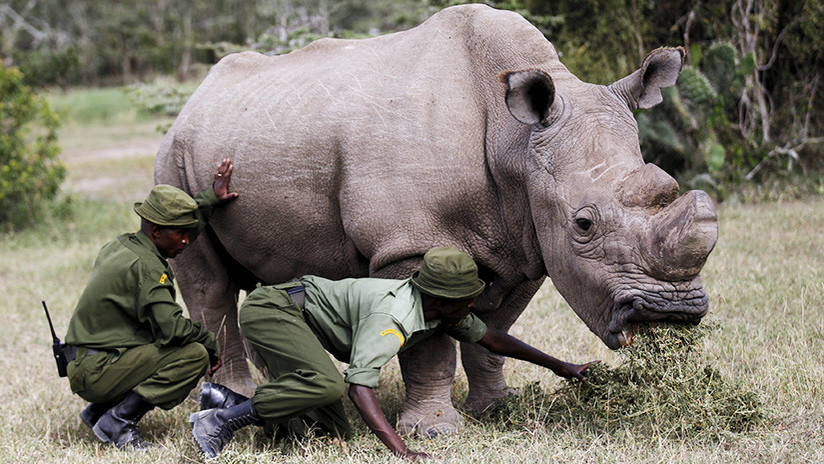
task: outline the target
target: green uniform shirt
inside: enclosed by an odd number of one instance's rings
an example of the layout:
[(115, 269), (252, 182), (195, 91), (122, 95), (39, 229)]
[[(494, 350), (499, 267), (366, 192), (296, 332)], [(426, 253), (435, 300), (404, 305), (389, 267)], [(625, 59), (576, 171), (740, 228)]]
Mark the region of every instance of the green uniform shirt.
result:
[[(172, 272), (168, 264), (151, 241), (142, 231), (120, 235), (102, 248), (95, 262), (93, 271), (69, 324), (66, 340), (68, 344), (99, 349), (121, 349), (154, 343), (159, 347), (180, 346), (193, 342), (201, 343), (215, 357), (219, 348), (215, 335), (202, 327), (201, 323), (193, 321), (183, 315), (182, 308), (176, 303)], [(192, 241), (205, 227), (219, 201), (211, 188), (195, 196), (199, 208), (196, 215), (200, 223), (189, 235)]]
[(438, 320), (424, 321), (421, 293), (408, 280), (397, 280), (367, 278), (333, 281), (314, 276), (305, 276), (300, 279), (306, 288), (305, 310), (309, 315), (307, 321), (325, 349), (339, 360), (350, 364), (344, 372), (346, 382), (374, 388), (378, 386), (380, 368), (399, 352), (405, 350), (439, 331), (443, 331), (459, 341), (474, 343), (480, 340), (486, 333), (486, 325), (471, 313), (458, 324), (451, 326), (440, 326)]

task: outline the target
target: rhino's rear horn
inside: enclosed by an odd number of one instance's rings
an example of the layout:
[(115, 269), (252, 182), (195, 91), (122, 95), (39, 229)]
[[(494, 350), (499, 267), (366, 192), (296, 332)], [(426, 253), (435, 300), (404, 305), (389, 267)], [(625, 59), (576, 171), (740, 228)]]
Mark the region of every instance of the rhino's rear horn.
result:
[(676, 180), (655, 164), (648, 163), (629, 173), (620, 184), (617, 191), (617, 198), (624, 207), (639, 207), (655, 209), (660, 209), (670, 204), (676, 199), (679, 192), (679, 186)]
[(555, 89), (551, 77), (543, 71), (535, 69), (522, 71), (508, 71), (500, 74), (499, 79), (504, 85), (506, 89), (505, 101), (510, 112), (518, 121), (530, 125), (540, 123), (546, 119), (555, 97)]

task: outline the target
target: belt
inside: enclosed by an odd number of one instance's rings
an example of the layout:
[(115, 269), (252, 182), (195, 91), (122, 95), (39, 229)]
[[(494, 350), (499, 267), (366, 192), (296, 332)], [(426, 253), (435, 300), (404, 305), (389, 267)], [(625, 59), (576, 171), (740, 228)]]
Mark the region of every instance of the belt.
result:
[(82, 346), (66, 345), (67, 350), (66, 348), (65, 352), (67, 361), (70, 362), (76, 359), (77, 353), (78, 348), (86, 348), (86, 356), (97, 354), (102, 352), (106, 352), (109, 350), (104, 350), (85, 347)]

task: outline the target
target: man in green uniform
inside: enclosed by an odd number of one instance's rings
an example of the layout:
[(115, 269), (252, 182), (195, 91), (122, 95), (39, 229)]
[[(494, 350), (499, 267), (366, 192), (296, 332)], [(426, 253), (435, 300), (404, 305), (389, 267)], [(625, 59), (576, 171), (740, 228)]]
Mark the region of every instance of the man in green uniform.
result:
[(91, 403), (80, 414), (82, 421), (93, 430), (97, 437), (122, 449), (143, 449), (150, 445), (140, 437), (137, 423), (144, 414), (155, 407), (170, 409), (183, 401), (207, 370), (212, 374), (220, 365), (219, 346), (214, 334), (183, 315), (182, 308), (176, 303), (172, 272), (166, 260), (177, 256), (206, 227), (215, 207), (236, 198), (238, 194), (227, 190), (233, 168), (230, 159), (225, 159), (218, 168), (212, 188), (198, 194), (194, 199), (180, 189), (167, 185), (155, 185), (144, 202), (135, 203), (134, 210), (141, 218), (141, 229), (135, 233), (123, 234), (102, 248), (95, 262), (93, 271), (69, 324), (65, 342), (74, 348), (67, 370), (72, 391)]
[[(372, 432), (397, 455), (412, 458), (428, 456), (409, 450), (382, 413), (373, 389), (378, 386), (380, 368), (398, 353), (441, 330), (462, 342), (478, 343), (495, 353), (529, 361), (548, 368), (560, 376), (583, 379), (583, 373), (590, 364), (576, 365), (560, 361), (500, 331), (488, 327), (470, 312), (476, 298), (484, 288), (484, 282), (478, 278), (477, 267), (471, 257), (456, 248), (445, 247), (431, 250), (425, 255), (421, 269), (405, 280), (364, 278), (333, 281), (308, 275), (288, 284), (260, 287), (251, 293), (240, 307), (239, 320), (243, 334), (266, 365), (270, 381), (259, 386), (252, 398), (244, 400), (229, 391), (229, 396), (240, 403), (228, 408), (203, 410), (191, 416), (195, 441), (208, 458), (217, 456), (239, 428), (248, 425), (278, 425), (296, 417), (309, 419), (322, 431), (342, 437), (349, 435), (349, 424), (343, 410), (341, 399), (348, 383), (348, 395)], [(328, 356), (327, 351), (349, 365), (342, 377)]]

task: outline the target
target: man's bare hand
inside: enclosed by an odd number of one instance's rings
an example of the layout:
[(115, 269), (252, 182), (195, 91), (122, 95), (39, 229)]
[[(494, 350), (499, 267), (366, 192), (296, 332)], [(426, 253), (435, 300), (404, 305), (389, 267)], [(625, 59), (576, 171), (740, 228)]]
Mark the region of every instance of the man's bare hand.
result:
[(212, 362), (208, 373), (209, 373), (210, 376), (215, 374), (215, 373), (222, 365), (222, 357), (218, 355), (214, 361)]
[(401, 456), (405, 459), (416, 461), (416, 460), (431, 459), (431, 457), (428, 453), (422, 452), (416, 452), (409, 450), (408, 449), (406, 454)]
[(562, 377), (569, 378), (576, 378), (580, 380), (586, 380), (585, 374), (587, 369), (592, 365), (600, 362), (600, 360), (596, 360), (585, 364), (580, 365), (564, 362), (556, 369), (552, 369), (554, 373)]
[(225, 158), (217, 169), (213, 186), (213, 189), (216, 196), (221, 202), (227, 202), (233, 200), (240, 195), (236, 192), (229, 192), (229, 185), (233, 168), (233, 164), (229, 158)]

